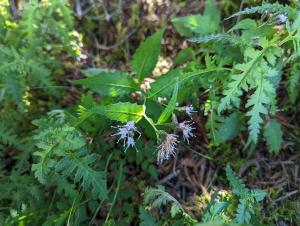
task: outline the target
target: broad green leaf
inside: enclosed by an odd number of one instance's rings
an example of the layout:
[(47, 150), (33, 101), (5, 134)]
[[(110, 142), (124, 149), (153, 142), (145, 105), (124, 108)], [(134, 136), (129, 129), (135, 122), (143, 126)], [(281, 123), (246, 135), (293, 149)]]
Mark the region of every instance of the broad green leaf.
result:
[(177, 31), (183, 36), (188, 37), (193, 37), (195, 34), (200, 35), (205, 35), (216, 32), (220, 30), (220, 12), (215, 5), (214, 1), (212, 0), (208, 0), (205, 4), (205, 10), (203, 15), (198, 14), (181, 17), (179, 17), (172, 19), (172, 22)]
[(157, 124), (161, 124), (167, 121), (170, 117), (176, 106), (177, 97), (178, 93), (178, 88), (179, 86), (178, 79), (174, 86), (173, 94), (171, 100), (170, 99), (169, 103), (160, 116), (157, 122)]
[(175, 28), (179, 33), (181, 35), (185, 37), (193, 37), (193, 32), (196, 28), (200, 26), (201, 21), (202, 17), (201, 15), (188, 15), (190, 16), (179, 17), (173, 18), (172, 21), (173, 25)]
[(241, 120), (241, 118), (239, 114), (235, 112), (225, 118), (225, 120), (221, 122), (216, 133), (217, 138), (219, 142), (223, 143), (236, 137), (240, 132), (243, 128), (243, 124)]
[(119, 102), (119, 103), (102, 106), (98, 106), (93, 108), (89, 110), (90, 112), (103, 115), (112, 120), (116, 120), (121, 122), (134, 121), (138, 121), (144, 116), (145, 112), (145, 106), (127, 102)]
[(146, 39), (139, 47), (136, 51), (131, 62), (131, 67), (134, 72), (136, 72), (139, 83), (140, 82), (146, 77), (150, 75), (155, 67), (160, 53), (161, 47), (161, 42), (165, 29), (161, 29), (151, 36)]
[(126, 94), (127, 94), (131, 91), (137, 90), (138, 88), (137, 84), (134, 83), (133, 79), (125, 75), (120, 72), (104, 72), (100, 70), (97, 74), (95, 69), (92, 71), (90, 70), (83, 71), (88, 77), (84, 79), (74, 81), (75, 84), (78, 84), (83, 85), (92, 90), (104, 96), (109, 96), (113, 97), (120, 96)]
[(194, 72), (185, 72), (181, 71), (178, 69), (172, 70), (166, 74), (158, 78), (155, 82), (151, 84), (151, 89), (147, 92), (147, 96), (148, 98), (152, 98), (162, 96), (169, 96), (176, 81), (178, 80), (179, 84), (179, 88), (185, 84), (186, 82), (190, 82), (194, 81), (192, 79), (196, 78), (210, 72), (224, 70), (224, 68), (209, 68), (207, 69), (200, 69)]
[(280, 150), (282, 142), (282, 136), (283, 134), (280, 125), (277, 121), (273, 119), (268, 123), (267, 127), (264, 128), (264, 136), (270, 149), (270, 151), (276, 154), (278, 154)]

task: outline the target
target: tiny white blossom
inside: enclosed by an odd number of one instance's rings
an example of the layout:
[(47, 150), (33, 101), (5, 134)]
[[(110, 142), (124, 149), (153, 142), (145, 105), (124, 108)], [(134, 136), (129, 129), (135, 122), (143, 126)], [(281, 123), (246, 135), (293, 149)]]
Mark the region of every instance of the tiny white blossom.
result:
[(191, 118), (192, 118), (192, 113), (198, 112), (196, 111), (195, 111), (193, 106), (191, 105), (188, 106), (186, 106), (185, 109), (186, 114)]
[(139, 135), (140, 133), (137, 129), (134, 123), (134, 121), (130, 121), (123, 125), (112, 128), (117, 128), (118, 130), (118, 132), (112, 135), (115, 136), (119, 136), (117, 143), (119, 143), (120, 140), (123, 140), (123, 147), (125, 148), (125, 152), (129, 147), (135, 147), (134, 132), (137, 132)]
[(161, 164), (165, 161), (163, 160), (168, 160), (170, 157), (171, 156), (175, 157), (176, 153), (175, 151), (178, 143), (178, 136), (174, 134), (166, 134), (165, 137), (164, 141), (158, 146), (157, 163), (157, 164)]
[(183, 122), (178, 124), (178, 128), (182, 131), (184, 141), (186, 141), (189, 145), (189, 139), (192, 137), (194, 137), (194, 134), (191, 132), (196, 128), (192, 127), (192, 124), (194, 124), (190, 121), (185, 121)]
[(128, 135), (127, 139), (125, 151), (126, 152), (129, 147), (133, 147), (131, 148), (135, 147), (135, 141), (133, 137), (129, 136)]
[(283, 14), (279, 14), (278, 16), (277, 14), (277, 18), (281, 23), (285, 23), (287, 19), (287, 18), (288, 17)]

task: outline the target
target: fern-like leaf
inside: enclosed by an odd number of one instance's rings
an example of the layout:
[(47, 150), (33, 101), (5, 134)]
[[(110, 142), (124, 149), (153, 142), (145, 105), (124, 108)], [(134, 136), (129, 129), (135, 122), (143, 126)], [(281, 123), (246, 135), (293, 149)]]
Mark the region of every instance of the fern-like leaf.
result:
[(231, 19), (229, 18), (237, 17), (243, 15), (255, 14), (256, 13), (262, 14), (271, 13), (275, 13), (289, 15), (294, 16), (296, 11), (296, 10), (288, 6), (285, 6), (278, 3), (264, 3), (260, 6), (258, 6), (247, 8), (234, 14), (227, 18), (225, 19)]
[(74, 180), (76, 183), (81, 182), (82, 187), (86, 192), (91, 191), (94, 197), (98, 197), (102, 199), (106, 198), (107, 194), (106, 183), (106, 174), (101, 171), (96, 171), (92, 169), (90, 165), (96, 161), (96, 156), (92, 154), (87, 154), (86, 151), (83, 151), (75, 153), (67, 151), (64, 158), (59, 161), (56, 167), (56, 171), (62, 173), (65, 177), (69, 177), (74, 175)]
[(287, 87), (290, 101), (294, 104), (295, 104), (299, 94), (299, 89), (298, 89), (300, 82), (300, 64), (298, 63), (294, 63), (292, 66), (288, 80)]
[(147, 188), (144, 194), (144, 202), (147, 206), (149, 204), (157, 208), (158, 208), (169, 203), (171, 204), (171, 216), (173, 217), (179, 213), (181, 212), (184, 213), (183, 207), (180, 204), (176, 199), (167, 192), (165, 190), (163, 186), (158, 185), (157, 188)]

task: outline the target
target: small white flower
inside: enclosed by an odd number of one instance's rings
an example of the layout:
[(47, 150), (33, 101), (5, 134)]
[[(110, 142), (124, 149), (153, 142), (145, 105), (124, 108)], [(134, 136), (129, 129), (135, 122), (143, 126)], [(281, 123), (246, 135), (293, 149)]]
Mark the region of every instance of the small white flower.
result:
[(277, 14), (277, 18), (281, 23), (285, 23), (287, 19), (287, 16), (283, 15), (284, 14), (279, 14), (278, 16)]
[(174, 134), (166, 134), (165, 137), (164, 141), (158, 146), (157, 163), (158, 164), (162, 164), (164, 161), (169, 159), (171, 155), (172, 156), (175, 157), (176, 153), (175, 151), (178, 143), (178, 136)]
[(129, 147), (135, 147), (134, 132), (137, 132), (139, 135), (140, 133), (137, 129), (134, 123), (134, 121), (130, 121), (125, 124), (125, 125), (114, 127), (112, 128), (117, 128), (118, 130), (118, 132), (112, 135), (115, 136), (119, 136), (117, 143), (119, 143), (120, 140), (123, 140), (123, 147), (125, 148), (125, 152)]
[(192, 124), (194, 124), (190, 121), (185, 121), (183, 122), (178, 124), (178, 128), (182, 131), (184, 141), (186, 141), (189, 145), (189, 139), (192, 137), (194, 137), (194, 134), (191, 132), (196, 128), (192, 127)]
[(129, 136), (128, 135), (127, 139), (125, 151), (126, 152), (129, 147), (133, 147), (131, 148), (135, 147), (135, 141), (133, 137)]
[(118, 132), (112, 135), (115, 136), (120, 136), (117, 142), (118, 144), (120, 140), (123, 140), (124, 142), (123, 146), (125, 146), (125, 144), (127, 136), (129, 136), (129, 132), (127, 128), (123, 127), (119, 127), (121, 126), (117, 127), (118, 128)]
[(192, 113), (198, 112), (196, 111), (195, 111), (193, 106), (191, 105), (184, 107), (186, 113), (191, 119), (192, 117)]

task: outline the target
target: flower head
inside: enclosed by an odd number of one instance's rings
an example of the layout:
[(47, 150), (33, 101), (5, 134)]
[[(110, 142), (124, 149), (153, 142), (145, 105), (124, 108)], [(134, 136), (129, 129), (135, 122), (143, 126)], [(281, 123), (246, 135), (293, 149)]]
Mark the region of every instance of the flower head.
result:
[(279, 14), (278, 16), (277, 14), (277, 18), (281, 23), (285, 23), (287, 19), (287, 16), (283, 14)]
[(140, 133), (137, 129), (134, 123), (134, 121), (130, 121), (123, 125), (112, 128), (117, 128), (118, 130), (118, 132), (112, 135), (115, 136), (119, 136), (117, 143), (121, 140), (123, 140), (123, 147), (125, 147), (125, 151), (130, 147), (135, 147), (134, 133), (137, 132), (139, 135)]
[(195, 111), (193, 106), (191, 105), (187, 105), (189, 106), (184, 107), (186, 113), (191, 119), (192, 117), (192, 113), (198, 112), (196, 111)]
[(176, 153), (175, 151), (178, 143), (178, 136), (174, 134), (166, 134), (165, 137), (164, 141), (158, 146), (157, 163), (160, 164), (161, 164), (165, 161), (163, 160), (168, 160), (170, 157), (171, 156), (175, 157)]
[(178, 124), (178, 128), (182, 131), (184, 141), (188, 141), (186, 142), (189, 143), (189, 139), (192, 137), (194, 137), (194, 134), (191, 132), (196, 128), (192, 127), (193, 122), (189, 121), (185, 121), (183, 122)]
[(127, 136), (127, 139), (125, 151), (128, 151), (126, 150), (130, 147), (134, 148), (132, 147), (135, 147), (135, 141), (133, 137), (129, 136), (128, 138)]

